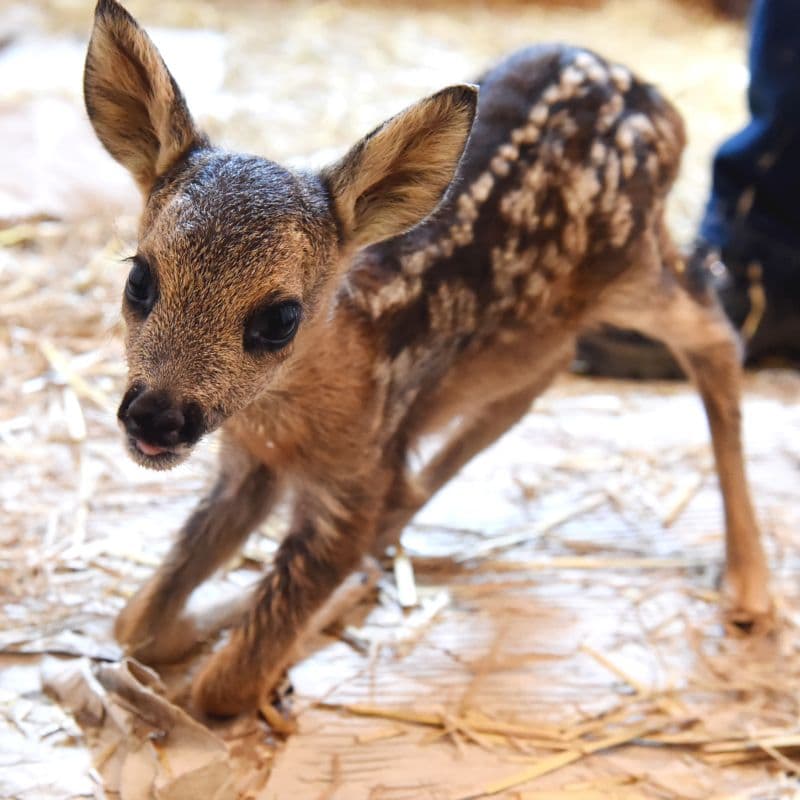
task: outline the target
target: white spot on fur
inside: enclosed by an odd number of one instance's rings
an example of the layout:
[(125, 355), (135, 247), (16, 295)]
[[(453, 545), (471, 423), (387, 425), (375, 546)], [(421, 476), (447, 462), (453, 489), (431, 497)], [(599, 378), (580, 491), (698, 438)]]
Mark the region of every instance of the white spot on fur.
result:
[(635, 142), (635, 134), (633, 130), (626, 125), (620, 125), (617, 130), (615, 139), (617, 146), (623, 150), (632, 150)]
[(627, 117), (625, 125), (630, 128), (638, 134), (649, 140), (655, 139), (656, 134), (655, 129), (650, 119), (642, 113), (633, 113)]
[(513, 144), (506, 143), (501, 145), (498, 151), (499, 156), (508, 161), (516, 161), (519, 157), (519, 148)]
[(565, 207), (570, 215), (574, 217), (585, 217), (593, 207), (595, 199), (601, 191), (601, 186), (594, 168), (586, 168), (580, 165), (569, 172), (569, 179), (562, 188), (562, 194)]
[(609, 73), (599, 62), (586, 69), (586, 73), (588, 77), (592, 82), (600, 84), (609, 82)]
[(482, 203), (487, 200), (494, 186), (495, 179), (489, 171), (483, 173), (472, 185), (470, 189), (471, 196), (478, 202)]
[(472, 223), (478, 218), (479, 212), (478, 206), (469, 192), (464, 192), (458, 197), (457, 204), (457, 216), (459, 220), (465, 223)]
[(610, 75), (613, 82), (617, 89), (621, 92), (626, 92), (630, 89), (632, 82), (632, 77), (630, 72), (623, 66), (614, 64), (610, 68)]
[(429, 297), (428, 305), (431, 330), (437, 333), (451, 335), (469, 332), (475, 329), (477, 322), (477, 300), (473, 291), (466, 286), (463, 281), (457, 280), (449, 284), (441, 284), (436, 292)]
[(426, 268), (428, 264), (428, 259), (425, 250), (420, 250), (411, 254), (405, 261), (403, 265), (405, 274), (416, 275), (421, 274)]
[(511, 168), (510, 163), (499, 155), (493, 157), (490, 163), (490, 168), (493, 173), (499, 177), (506, 177), (510, 172)]
[(598, 60), (594, 55), (586, 51), (582, 51), (576, 55), (573, 63), (579, 68), (583, 70), (587, 70), (592, 67), (598, 65)]
[(472, 239), (472, 225), (462, 223), (451, 226), (450, 231), (450, 237), (457, 246), (464, 246), (470, 243)]
[(397, 276), (367, 298), (372, 315), (376, 318), (391, 308), (404, 306), (421, 292), (421, 284), (419, 280), (408, 281), (402, 276)]
[(629, 179), (635, 173), (638, 161), (634, 152), (632, 151), (628, 151), (623, 153), (621, 161), (622, 173), (625, 179)]
[(605, 161), (605, 168), (603, 171), (603, 194), (600, 201), (600, 206), (603, 211), (607, 213), (612, 212), (618, 196), (621, 169), (618, 154), (614, 149), (609, 149)]
[(615, 123), (624, 108), (624, 102), (621, 95), (614, 93), (611, 97), (602, 107), (598, 116), (597, 125), (598, 132), (603, 133), (609, 130)]
[[(540, 102), (534, 105), (531, 109), (528, 116), (529, 121), (533, 124), (540, 127), (546, 122), (550, 113), (550, 110), (547, 104), (547, 92), (542, 97), (545, 102)], [(555, 91), (556, 95), (558, 95), (558, 91), (557, 87), (551, 87), (550, 91)]]
[(561, 86), (567, 89), (573, 90), (584, 82), (586, 76), (584, 72), (571, 65), (565, 69), (561, 76)]
[(528, 277), (525, 287), (525, 293), (528, 298), (535, 299), (541, 296), (547, 287), (547, 283), (543, 276), (538, 272), (532, 272)]
[(611, 217), (611, 243), (613, 247), (619, 248), (627, 242), (633, 226), (632, 208), (630, 200), (624, 193), (617, 196), (617, 201)]
[[(542, 100), (548, 105), (552, 105), (559, 101), (562, 96), (561, 88), (557, 85), (552, 85), (546, 89), (542, 95)], [(532, 115), (530, 119), (534, 119)]]
[(530, 123), (525, 126), (514, 130), (511, 135), (512, 143), (516, 145), (525, 144), (530, 144), (534, 143), (539, 139), (540, 131), (538, 127), (534, 123)]

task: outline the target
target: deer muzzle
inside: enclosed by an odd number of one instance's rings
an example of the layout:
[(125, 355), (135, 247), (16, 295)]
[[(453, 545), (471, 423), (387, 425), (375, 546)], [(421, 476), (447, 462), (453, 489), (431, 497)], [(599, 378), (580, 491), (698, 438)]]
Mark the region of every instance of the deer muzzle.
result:
[(129, 451), (136, 461), (151, 468), (170, 468), (184, 458), (206, 430), (203, 413), (195, 402), (184, 402), (162, 389), (151, 389), (140, 383), (130, 387), (123, 397), (117, 415), (128, 442)]

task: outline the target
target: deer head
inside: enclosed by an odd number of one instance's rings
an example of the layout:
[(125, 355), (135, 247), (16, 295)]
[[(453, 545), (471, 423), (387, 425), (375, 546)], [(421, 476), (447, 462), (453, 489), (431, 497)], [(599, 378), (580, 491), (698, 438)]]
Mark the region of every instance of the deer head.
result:
[(84, 85), (86, 108), (95, 132), (108, 152), (132, 174), (144, 198), (137, 245), (123, 299), (129, 380), (118, 414), (132, 457), (151, 468), (170, 468), (185, 457), (199, 438), (279, 384), (294, 359), (314, 357), (313, 340), (327, 324), (330, 301), (355, 249), (407, 232), (435, 209), (452, 179), (470, 131), (476, 107), (476, 88), (466, 85), (448, 87), (395, 116), (358, 142), (342, 159), (317, 173), (291, 171), (263, 158), (226, 152), (211, 145), (192, 119), (182, 93), (147, 34), (115, 0), (99, 0), (85, 66)]

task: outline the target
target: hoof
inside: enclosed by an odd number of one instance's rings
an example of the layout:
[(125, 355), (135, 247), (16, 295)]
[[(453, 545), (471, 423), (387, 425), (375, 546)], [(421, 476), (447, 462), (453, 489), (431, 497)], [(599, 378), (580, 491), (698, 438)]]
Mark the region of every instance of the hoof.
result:
[(247, 711), (255, 711), (258, 707), (260, 694), (257, 673), (252, 669), (241, 665), (229, 645), (212, 656), (195, 679), (192, 688), (192, 706), (201, 713), (213, 717), (232, 717)]
[(776, 616), (774, 607), (770, 606), (769, 610), (757, 612), (736, 607), (725, 607), (724, 611), (726, 628), (736, 635), (758, 636), (770, 633), (776, 626)]
[(774, 604), (765, 580), (745, 580), (733, 573), (727, 573), (723, 580), (722, 595), (726, 626), (734, 633), (752, 635), (759, 635), (769, 632), (775, 627), (776, 619)]

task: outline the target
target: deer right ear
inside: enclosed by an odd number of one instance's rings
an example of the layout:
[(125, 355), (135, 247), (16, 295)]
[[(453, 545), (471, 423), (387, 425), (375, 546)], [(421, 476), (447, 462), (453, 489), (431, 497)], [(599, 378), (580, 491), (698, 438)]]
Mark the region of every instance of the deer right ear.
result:
[(88, 49), (84, 74), (84, 95), (87, 112), (98, 138), (110, 154), (130, 171), (142, 191), (147, 195), (157, 178), (193, 147), (207, 144), (205, 137), (197, 130), (179, 88), (149, 37), (125, 9), (114, 0), (99, 0), (96, 8), (94, 26)]

